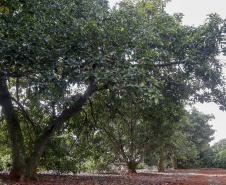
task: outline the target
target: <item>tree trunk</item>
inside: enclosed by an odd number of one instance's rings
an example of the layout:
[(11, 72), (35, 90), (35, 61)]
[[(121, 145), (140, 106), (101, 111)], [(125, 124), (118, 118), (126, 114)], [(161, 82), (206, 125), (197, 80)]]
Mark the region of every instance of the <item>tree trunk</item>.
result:
[[(8, 128), (8, 132), (10, 137), (12, 153), (12, 168), (9, 175), (9, 179), (22, 181), (27, 177), (31, 179), (37, 180), (36, 172), (37, 166), (33, 165), (32, 165), (31, 161), (27, 160), (25, 152), (24, 142), (21, 129), (20, 124), (18, 117), (18, 115), (16, 112), (12, 103), (11, 97), (7, 86), (6, 80), (1, 80), (0, 85), (0, 105), (2, 106), (2, 110), (5, 116)], [(38, 164), (37, 161), (36, 164)]]
[(136, 170), (136, 168), (138, 164), (136, 162), (132, 161), (128, 162), (130, 163), (127, 163), (128, 170), (128, 174), (132, 174), (137, 173)]
[(171, 161), (172, 165), (172, 169), (177, 169), (178, 167), (177, 166), (177, 162), (173, 151), (172, 154), (170, 156)]
[(9, 175), (11, 179), (21, 179), (25, 176), (26, 170), (26, 161), (25, 150), (24, 146), (22, 133), (20, 125), (18, 118), (18, 116), (14, 108), (12, 103), (10, 94), (7, 86), (6, 79), (1, 79), (0, 82), (0, 105), (2, 106), (2, 110), (5, 116), (5, 118), (7, 122), (8, 132), (10, 137), (12, 153), (12, 169)]
[(165, 172), (164, 161), (165, 156), (164, 153), (161, 153), (160, 156), (158, 168), (158, 172)]
[(10, 172), (9, 179), (12, 180), (18, 180), (23, 181), (25, 179), (33, 180), (38, 181), (37, 173), (37, 169), (38, 163), (40, 161), (34, 161), (27, 159), (26, 161), (26, 165), (24, 166), (20, 166), (16, 168), (13, 166), (12, 170)]

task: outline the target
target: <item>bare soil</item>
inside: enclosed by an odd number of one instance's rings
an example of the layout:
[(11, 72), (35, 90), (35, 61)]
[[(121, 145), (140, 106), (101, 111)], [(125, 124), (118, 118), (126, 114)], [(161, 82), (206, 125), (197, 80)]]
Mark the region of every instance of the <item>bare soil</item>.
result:
[(26, 185), (30, 184), (37, 185), (71, 185), (75, 184), (82, 185), (116, 185), (120, 184), (139, 185), (200, 185), (226, 185), (226, 169), (208, 168), (204, 168), (202, 169), (186, 169), (172, 170), (168, 170), (164, 173), (160, 173), (156, 171), (144, 170), (138, 170), (138, 174), (127, 175), (124, 173), (105, 173), (89, 174), (87, 173), (75, 175), (59, 175), (52, 173), (38, 174), (39, 182), (30, 181), (22, 182), (14, 182), (7, 180), (8, 173), (0, 172), (0, 184), (7, 185), (11, 184), (14, 185)]

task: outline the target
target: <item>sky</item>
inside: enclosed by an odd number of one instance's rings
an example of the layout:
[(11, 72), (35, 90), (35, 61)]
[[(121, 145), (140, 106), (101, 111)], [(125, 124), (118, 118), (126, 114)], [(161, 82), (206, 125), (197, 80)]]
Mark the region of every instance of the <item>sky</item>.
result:
[[(183, 24), (187, 25), (196, 26), (197, 26), (204, 23), (207, 17), (207, 15), (211, 13), (215, 13), (219, 14), (222, 18), (226, 19), (226, 0), (170, 0), (172, 1), (167, 4), (165, 11), (166, 9), (166, 12), (172, 15), (175, 13), (184, 13)], [(215, 118), (211, 121), (209, 123), (215, 131), (214, 138), (215, 138), (210, 144), (212, 145), (222, 139), (226, 139), (226, 112), (219, 110), (219, 106), (214, 103), (205, 103), (203, 104), (199, 103), (194, 106), (198, 109), (198, 110), (206, 114), (214, 114)], [(119, 2), (119, 0), (109, 0), (111, 8), (116, 2)], [(220, 59), (225, 61), (226, 57), (220, 56), (219, 57)]]

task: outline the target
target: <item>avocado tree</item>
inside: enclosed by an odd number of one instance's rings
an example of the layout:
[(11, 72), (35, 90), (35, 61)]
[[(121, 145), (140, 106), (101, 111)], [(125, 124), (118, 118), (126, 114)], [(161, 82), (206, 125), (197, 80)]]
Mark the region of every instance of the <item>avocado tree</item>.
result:
[(215, 154), (213, 158), (212, 157), (213, 161), (214, 167), (221, 168), (225, 168), (226, 166), (225, 160), (226, 158), (226, 139), (222, 139), (211, 147), (211, 151)]
[(135, 104), (129, 103), (119, 99), (116, 101), (112, 98), (104, 105), (103, 103), (102, 106), (101, 111), (95, 112), (97, 113), (96, 117), (97, 123), (97, 130), (102, 133), (102, 137), (107, 139), (108, 142), (104, 144), (110, 143), (112, 147), (108, 147), (109, 152), (115, 154), (115, 161), (122, 162), (126, 165), (128, 169), (128, 173), (136, 173), (136, 167), (142, 162), (147, 151), (151, 143), (155, 141), (152, 128), (154, 123), (153, 124), (149, 123), (152, 121), (147, 118), (149, 117), (144, 114), (146, 110), (142, 108), (139, 104)]
[(119, 4), (117, 8), (109, 9), (107, 0), (96, 0), (92, 1), (84, 0), (34, 0), (28, 1), (0, 0), (0, 37), (1, 41), (0, 48), (0, 106), (6, 122), (11, 143), (12, 155), (12, 169), (10, 173), (10, 178), (18, 178), (22, 180), (26, 177), (36, 179), (36, 173), (39, 162), (48, 141), (58, 129), (64, 128), (66, 122), (80, 112), (87, 101), (93, 94), (111, 92), (123, 95), (130, 101), (136, 96), (150, 103), (156, 102), (162, 94), (158, 86), (165, 82), (171, 82), (169, 93), (175, 92), (173, 86), (182, 86), (191, 94), (195, 94), (198, 90), (203, 89), (202, 94), (196, 94), (195, 98), (200, 99), (204, 94), (208, 101), (212, 93), (218, 94), (221, 101), (223, 96), (221, 96), (222, 90), (218, 88), (222, 83), (221, 63), (215, 58), (219, 53), (219, 45), (224, 24), (221, 18), (216, 15), (211, 15), (206, 23), (198, 28), (181, 26), (181, 15), (170, 16), (164, 12), (165, 1), (150, 0), (124, 1)]
[[(158, 166), (158, 171), (160, 172), (164, 172), (165, 170), (165, 160), (168, 155), (169, 151), (170, 149), (171, 151), (172, 138), (174, 137), (174, 133), (177, 132), (179, 123), (180, 121), (183, 117), (185, 113), (185, 108), (184, 110), (183, 102), (173, 97), (169, 98), (170, 97), (165, 98), (164, 100), (160, 100), (159, 104), (153, 107), (149, 113), (149, 115), (153, 120), (153, 121), (158, 123), (153, 127), (153, 131), (155, 135), (155, 140), (152, 144), (147, 153), (145, 157), (145, 163), (149, 165), (154, 165)], [(150, 119), (150, 124), (152, 124), (151, 120)]]
[(226, 143), (226, 139), (223, 139), (213, 145), (202, 152), (201, 151), (200, 157), (202, 162), (202, 166), (205, 167), (226, 168), (225, 167), (225, 157)]
[(165, 166), (167, 165), (172, 167), (172, 169), (194, 167), (200, 166), (200, 156), (202, 152), (209, 148), (209, 143), (213, 138), (214, 131), (209, 124), (209, 121), (214, 118), (213, 115), (206, 115), (198, 111), (194, 107), (190, 112), (186, 111), (182, 106), (179, 113), (177, 113), (181, 115), (176, 117), (177, 119), (172, 120), (171, 127), (168, 123), (165, 129), (161, 128), (166, 131), (161, 134), (161, 139), (155, 147), (149, 149), (149, 153), (145, 157), (145, 162), (150, 165), (158, 165), (158, 170), (163, 172), (165, 170)]
[(183, 117), (179, 122), (176, 130), (172, 133), (171, 143), (168, 143), (169, 147), (168, 155), (172, 162), (172, 168), (177, 169), (175, 168), (197, 167), (200, 163), (200, 153), (209, 148), (209, 144), (213, 139), (213, 135), (215, 131), (211, 128), (212, 126), (208, 123), (215, 117), (212, 115), (204, 114), (193, 107), (190, 112), (186, 111), (185, 115)]

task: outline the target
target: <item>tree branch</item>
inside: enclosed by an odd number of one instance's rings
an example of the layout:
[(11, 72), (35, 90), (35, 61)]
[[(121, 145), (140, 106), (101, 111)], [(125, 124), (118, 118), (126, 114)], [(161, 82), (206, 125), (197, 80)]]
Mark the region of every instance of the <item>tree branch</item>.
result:
[(35, 127), (35, 124), (34, 123), (29, 116), (22, 104), (14, 98), (12, 96), (11, 98), (12, 100), (17, 103), (20, 108), (22, 111), (22, 112), (26, 119), (30, 122), (33, 127)]
[(138, 152), (134, 155), (137, 156), (139, 154), (142, 149), (143, 149), (143, 151), (141, 155), (139, 160), (137, 162), (138, 165), (143, 159), (145, 155), (146, 154), (149, 147), (151, 143), (151, 139), (149, 137), (148, 141), (143, 145), (145, 146), (138, 150)]
[(94, 115), (93, 107), (92, 102), (90, 98), (88, 98), (91, 110), (91, 115), (93, 119), (95, 124), (97, 124), (97, 122)]
[(48, 140), (55, 132), (57, 130), (68, 120), (75, 115), (81, 111), (83, 106), (88, 98), (94, 93), (108, 88), (108, 84), (103, 85), (105, 86), (99, 87), (91, 82), (84, 94), (78, 97), (79, 98), (75, 100), (69, 108), (65, 108), (59, 116), (55, 117), (55, 119), (51, 119), (48, 124), (48, 125), (42, 132), (36, 140), (34, 146), (34, 150), (32, 154), (31, 155), (31, 159), (32, 157), (34, 161), (40, 158), (43, 152), (45, 146)]
[(104, 128), (105, 133), (106, 133), (111, 140), (112, 143), (115, 148), (118, 152), (120, 154), (121, 154), (125, 162), (128, 164), (129, 162), (126, 156), (121, 143), (118, 141), (117, 140), (111, 132), (109, 132)]

